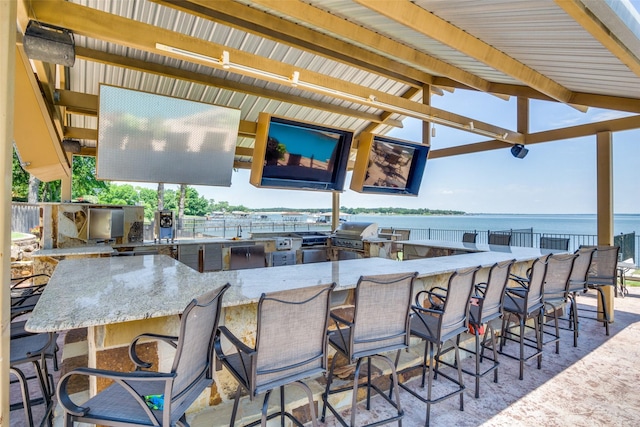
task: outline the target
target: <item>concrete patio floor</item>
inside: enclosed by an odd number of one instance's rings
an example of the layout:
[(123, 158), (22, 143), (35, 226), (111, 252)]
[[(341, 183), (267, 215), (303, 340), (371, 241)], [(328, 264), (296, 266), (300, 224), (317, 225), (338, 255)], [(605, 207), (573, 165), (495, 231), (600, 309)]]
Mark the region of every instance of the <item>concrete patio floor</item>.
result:
[[(582, 318), (577, 348), (572, 346), (572, 331), (561, 330), (560, 354), (555, 354), (555, 344), (545, 345), (541, 370), (536, 369), (535, 359), (525, 365), (524, 380), (518, 380), (518, 361), (500, 356), (499, 383), (493, 383), (491, 374), (481, 380), (481, 397), (475, 400), (473, 377), (465, 375), (464, 411), (459, 411), (459, 399), (454, 397), (431, 407), (431, 421), (432, 426), (625, 426), (640, 426), (640, 369), (636, 366), (640, 356), (640, 288), (630, 286), (628, 297), (615, 299), (615, 322), (610, 325), (610, 336), (606, 336), (602, 323)], [(188, 414), (188, 420), (193, 427), (229, 425), (230, 404)], [(400, 396), (405, 415), (402, 425), (409, 427), (424, 425), (426, 405), (401, 389)], [(391, 410), (380, 397), (373, 397), (371, 412), (359, 405), (358, 425), (387, 417)], [(579, 295), (578, 302), (580, 309), (596, 306), (595, 292)], [(26, 426), (22, 411), (11, 411), (11, 426)], [(323, 426), (336, 427), (340, 425), (333, 416), (328, 416)], [(435, 394), (444, 386), (442, 379), (435, 381)], [(406, 383), (415, 388), (419, 388), (419, 379), (412, 379)], [(55, 421), (56, 426), (62, 426), (62, 419), (58, 416)], [(508, 348), (514, 352), (518, 344), (510, 343)], [(39, 407), (35, 407), (35, 419), (39, 421)], [(464, 364), (473, 362), (469, 358)]]

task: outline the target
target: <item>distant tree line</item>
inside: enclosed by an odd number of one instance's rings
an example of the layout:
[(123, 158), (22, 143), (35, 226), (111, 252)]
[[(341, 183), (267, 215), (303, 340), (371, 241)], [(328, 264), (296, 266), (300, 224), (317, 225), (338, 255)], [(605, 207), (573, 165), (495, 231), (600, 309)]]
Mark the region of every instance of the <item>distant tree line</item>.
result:
[(382, 214), (405, 215), (463, 215), (467, 212), (462, 211), (448, 210), (420, 208), (416, 209), (408, 208), (386, 207), (372, 208), (354, 208), (340, 207), (340, 212), (354, 215), (359, 214)]
[[(339, 212), (352, 215), (363, 214), (373, 214), (396, 215), (463, 215), (467, 213), (463, 211), (445, 210), (420, 208), (416, 209), (392, 207), (362, 208), (363, 207), (351, 208), (342, 205)], [(276, 207), (274, 208), (265, 208), (253, 209), (253, 211), (261, 212), (278, 211), (283, 211), (287, 212), (296, 211), (302, 211), (312, 213), (323, 213), (329, 211), (331, 208), (304, 208), (306, 209), (283, 207)]]

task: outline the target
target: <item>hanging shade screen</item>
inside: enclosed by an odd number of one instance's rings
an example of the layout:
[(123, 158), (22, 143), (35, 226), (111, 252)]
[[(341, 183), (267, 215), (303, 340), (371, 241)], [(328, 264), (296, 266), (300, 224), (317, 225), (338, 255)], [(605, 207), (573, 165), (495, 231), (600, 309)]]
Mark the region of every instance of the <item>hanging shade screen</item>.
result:
[(172, 183), (196, 185), (230, 186), (240, 118), (240, 110), (131, 90), (101, 84), (99, 100), (97, 164), (97, 178), (105, 180)]

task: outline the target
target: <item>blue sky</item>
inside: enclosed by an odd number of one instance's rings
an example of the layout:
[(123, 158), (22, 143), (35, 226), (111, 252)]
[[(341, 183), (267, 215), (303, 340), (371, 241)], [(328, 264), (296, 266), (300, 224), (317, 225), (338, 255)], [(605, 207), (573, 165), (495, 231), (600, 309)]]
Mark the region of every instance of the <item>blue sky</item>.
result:
[[(531, 145), (526, 159), (513, 158), (508, 148), (472, 154), (429, 160), (427, 165), (418, 197), (371, 195), (362, 195), (348, 189), (351, 175), (347, 176), (345, 191), (341, 194), (340, 205), (350, 207), (397, 207), (460, 210), (471, 213), (596, 213), (596, 136)], [(231, 188), (194, 186), (206, 198), (254, 208), (282, 207), (299, 208), (331, 208), (331, 193), (302, 191), (288, 191), (256, 188), (249, 184), (249, 170), (233, 172)], [(613, 133), (614, 213), (640, 213), (640, 129)], [(461, 90), (432, 97), (432, 106), (511, 129), (516, 129), (516, 98), (505, 101), (491, 95)], [(562, 104), (542, 101), (530, 101), (530, 132), (545, 130), (622, 117), (627, 114), (591, 108), (586, 114)], [(482, 141), (487, 139), (480, 136), (436, 125), (436, 137), (432, 139), (432, 149)], [(406, 118), (403, 129), (395, 129), (387, 135), (415, 142), (421, 142), (421, 122)], [(640, 11), (640, 0), (630, 0), (636, 9)], [(168, 184), (166, 188), (178, 188)], [(156, 188), (154, 184), (145, 187)]]

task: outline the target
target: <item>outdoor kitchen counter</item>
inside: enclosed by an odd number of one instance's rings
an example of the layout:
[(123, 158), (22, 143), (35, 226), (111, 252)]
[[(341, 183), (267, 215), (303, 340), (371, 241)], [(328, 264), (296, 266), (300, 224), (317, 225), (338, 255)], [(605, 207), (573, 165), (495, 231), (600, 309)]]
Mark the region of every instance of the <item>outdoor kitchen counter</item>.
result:
[[(369, 258), (276, 267), (200, 273), (166, 255), (155, 255), (64, 260), (59, 263), (25, 327), (32, 332), (56, 331), (87, 328), (86, 356), (62, 360), (66, 367), (85, 366), (116, 370), (132, 369), (128, 354), (128, 346), (132, 339), (143, 332), (178, 336), (180, 322), (179, 315), (190, 300), (206, 291), (228, 283), (232, 285), (224, 296), (220, 323), (230, 329), (248, 345), (255, 345), (257, 303), (262, 293), (318, 284), (336, 282), (337, 286), (333, 299), (338, 305), (347, 298), (362, 274), (370, 275), (417, 271), (419, 275), (414, 292), (436, 286), (446, 286), (448, 274), (455, 270), (479, 265), (487, 267), (496, 262), (509, 259), (519, 260), (513, 272), (523, 275), (531, 261), (541, 255), (540, 250), (523, 248), (508, 248), (502, 251), (481, 252), (437, 258), (419, 259), (401, 262), (382, 258)], [(215, 371), (215, 383), (189, 410), (195, 411), (232, 400), (237, 384), (226, 370)], [(162, 371), (170, 371), (173, 359), (173, 348), (152, 341), (138, 344), (140, 351)], [(88, 390), (92, 395), (107, 385), (91, 376)], [(478, 273), (478, 280), (486, 280), (487, 268)], [(73, 360), (79, 360), (80, 365), (73, 365)], [(87, 392), (85, 387), (79, 393)]]
[(228, 283), (232, 285), (223, 298), (223, 307), (231, 307), (257, 303), (262, 292), (273, 292), (324, 283), (337, 282), (337, 290), (354, 288), (360, 275), (370, 275), (417, 271), (420, 278), (450, 273), (455, 270), (479, 265), (486, 267), (503, 260), (529, 261), (542, 255), (541, 250), (530, 248), (500, 247), (499, 251), (495, 250), (444, 257), (421, 259), (401, 262), (380, 258), (369, 258), (308, 264), (301, 264), (263, 269), (253, 269), (200, 273), (165, 255), (152, 255), (137, 257), (117, 257), (68, 259), (60, 262), (26, 326), (32, 332), (58, 331), (90, 326), (107, 325), (179, 314), (191, 299), (211, 289)]

